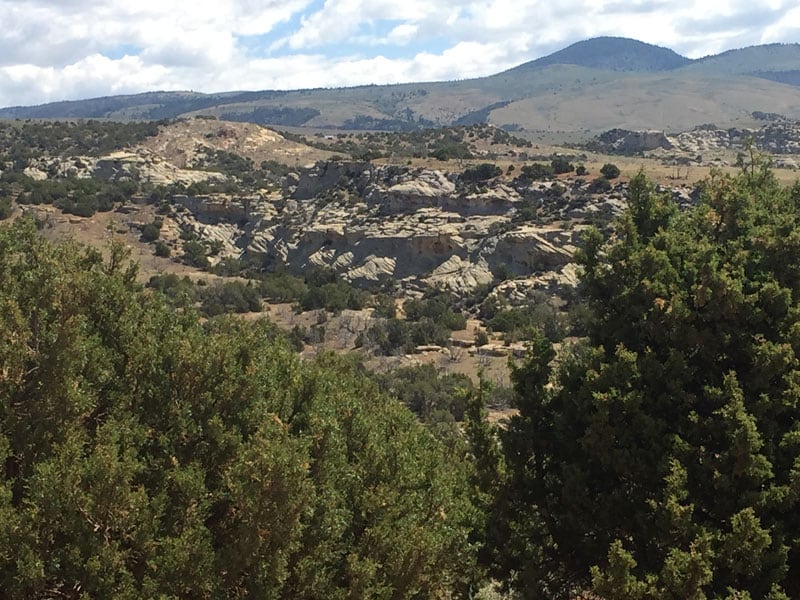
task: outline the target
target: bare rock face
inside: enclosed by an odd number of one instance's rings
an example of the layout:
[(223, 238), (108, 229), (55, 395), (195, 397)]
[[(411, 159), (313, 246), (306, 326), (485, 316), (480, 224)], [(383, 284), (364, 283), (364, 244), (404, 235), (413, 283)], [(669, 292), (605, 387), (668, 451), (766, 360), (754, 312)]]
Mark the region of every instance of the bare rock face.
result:
[(691, 131), (678, 133), (669, 137), (673, 149), (680, 155), (708, 164), (719, 161), (719, 157), (702, 160), (704, 153), (712, 153), (724, 151), (743, 151), (752, 140), (754, 148), (760, 152), (777, 155), (772, 164), (778, 168), (794, 169), (798, 167), (791, 156), (800, 153), (800, 122), (778, 119), (755, 129), (746, 129), (734, 128), (722, 129), (710, 124), (697, 127)]
[[(608, 193), (596, 194), (585, 180), (535, 182), (498, 178), (465, 182), (458, 175), (430, 169), (414, 169), (393, 165), (332, 161), (301, 169), (287, 177), (283, 190), (264, 196), (239, 197), (223, 194), (201, 196), (175, 195), (170, 199), (176, 210), (165, 220), (161, 235), (177, 248), (187, 233), (214, 248), (212, 263), (228, 257), (250, 257), (300, 273), (313, 266), (326, 266), (357, 285), (393, 284), (413, 293), (432, 287), (463, 295), (500, 277), (516, 282), (507, 284), (509, 298), (524, 299), (531, 289), (549, 290), (576, 284), (573, 256), (587, 222), (604, 223), (621, 213), (626, 206), (626, 184), (618, 183)], [(153, 183), (188, 183), (222, 175), (177, 167), (143, 148), (96, 158), (42, 159), (29, 167), (30, 174), (39, 178), (58, 177), (66, 173), (117, 180), (134, 177), (146, 178)], [(678, 202), (691, 201), (685, 190), (672, 192)]]
[(522, 276), (533, 273), (549, 271), (562, 267), (570, 262), (579, 242), (580, 229), (567, 230), (556, 226), (539, 226), (526, 224), (507, 232), (482, 249), (482, 253), (488, 262), (498, 265), (503, 265), (515, 275)]
[[(397, 263), (396, 259), (392, 257), (382, 257), (373, 255), (368, 257), (359, 265), (351, 269), (344, 272), (345, 278), (354, 283), (376, 283), (383, 280), (392, 279), (394, 276)], [(336, 263), (333, 266), (335, 269), (338, 265)]]
[[(262, 200), (260, 196), (246, 197), (234, 197), (226, 195), (215, 194), (215, 195), (192, 196), (184, 195), (174, 195), (171, 200), (175, 205), (180, 206), (188, 211), (198, 220), (211, 224), (224, 222), (235, 223), (249, 220), (252, 210), (256, 210), (256, 207), (260, 205)], [(263, 208), (259, 207), (259, 213)]]
[(778, 158), (774, 159), (772, 164), (776, 168), (796, 170), (800, 167), (795, 159), (786, 157), (782, 158)]
[(625, 208), (626, 184), (618, 183), (609, 193), (595, 194), (587, 182), (532, 182), (495, 179), (467, 184), (454, 175), (432, 170), (358, 163), (333, 162), (306, 168), (290, 178), (291, 186), (276, 197), (251, 199), (245, 212), (242, 198), (174, 198), (187, 209), (180, 215), (181, 227), (222, 248), (220, 255), (257, 257), (267, 263), (281, 264), (298, 273), (314, 266), (329, 267), (353, 283), (366, 285), (390, 282), (412, 292), (434, 287), (461, 295), (495, 280), (498, 274), (515, 279), (509, 284), (510, 296), (525, 298), (531, 289), (548, 290), (577, 284), (577, 276), (573, 256), (588, 221), (599, 224), (613, 218)]
[(163, 160), (143, 149), (133, 152), (116, 152), (102, 157), (94, 161), (93, 172), (94, 176), (102, 179), (113, 180), (135, 177), (146, 180), (155, 185), (169, 185), (177, 183), (188, 185), (198, 182), (212, 180), (223, 181), (224, 177), (221, 173), (202, 171), (178, 167), (169, 162)]
[(621, 129), (614, 129), (601, 134), (592, 145), (592, 149), (609, 153), (628, 154), (635, 154), (660, 148), (667, 149), (672, 148), (672, 143), (663, 131), (633, 131)]
[(371, 195), (373, 201), (377, 200), (384, 210), (391, 213), (410, 212), (421, 208), (440, 207), (455, 191), (455, 185), (445, 177), (443, 173), (436, 171), (424, 170), (413, 179), (391, 186), (387, 190), (375, 189)]
[(295, 200), (309, 200), (314, 198), (326, 191), (334, 188), (342, 182), (350, 182), (357, 181), (369, 172), (370, 163), (355, 163), (335, 161), (319, 162), (311, 168), (303, 169), (291, 178), (292, 187), (285, 190)]
[(198, 182), (213, 180), (221, 181), (226, 178), (221, 173), (180, 168), (145, 149), (139, 149), (135, 151), (119, 151), (98, 158), (82, 156), (66, 157), (41, 157), (32, 162), (25, 171), (25, 175), (38, 180), (69, 177), (84, 178), (94, 177), (110, 181), (116, 181), (135, 178), (157, 185), (169, 185), (179, 183), (186, 185)]
[(487, 263), (481, 259), (475, 263), (463, 259), (455, 254), (432, 271), (430, 275), (423, 280), (428, 286), (448, 291), (460, 296), (467, 294), (480, 285), (490, 284), (494, 277)]
[[(316, 165), (292, 177), (291, 198), (272, 217), (265, 214), (237, 245), (248, 253), (287, 264), (288, 268), (299, 272), (311, 266), (328, 266), (356, 284), (393, 281), (412, 289), (434, 287), (462, 294), (492, 281), (498, 272), (518, 277), (543, 276), (541, 285), (571, 284), (575, 278), (561, 274), (570, 265), (584, 228), (575, 219), (604, 217), (610, 219), (624, 209), (624, 191), (617, 189), (606, 195), (592, 194), (587, 183), (577, 182), (568, 189), (550, 182), (527, 183), (496, 180), (466, 184), (455, 176), (429, 169), (415, 170), (391, 166), (339, 162)], [(539, 206), (535, 222), (521, 215), (520, 206), (532, 204)]]
[(36, 167), (28, 166), (23, 172), (24, 175), (36, 181), (42, 181), (48, 179), (48, 176), (46, 172)]

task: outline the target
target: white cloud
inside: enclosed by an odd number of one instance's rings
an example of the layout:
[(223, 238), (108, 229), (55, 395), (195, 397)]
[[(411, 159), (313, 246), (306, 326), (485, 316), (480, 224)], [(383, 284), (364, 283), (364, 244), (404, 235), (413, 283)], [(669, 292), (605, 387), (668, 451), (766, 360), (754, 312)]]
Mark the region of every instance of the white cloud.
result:
[(299, 29), (282, 41), (293, 49), (301, 49), (345, 41), (364, 24), (369, 24), (380, 20), (401, 21), (410, 26), (414, 26), (422, 22), (430, 22), (441, 23), (441, 17), (452, 18), (452, 11), (447, 2), (434, 2), (423, 0), (407, 0), (401, 3), (394, 0), (327, 0), (321, 9), (304, 17)]
[(140, 0), (122, 3), (104, 0), (0, 0), (0, 106), (160, 89), (192, 89), (201, 91), (309, 87), (463, 78), (490, 74), (548, 53), (579, 40), (598, 35), (620, 35), (668, 47), (692, 57), (757, 43), (795, 41), (800, 33), (800, 10), (794, 0), (722, 0), (712, 3), (696, 0), (563, 0), (559, 3), (531, 0), (327, 0), (321, 3), (310, 0), (194, 0), (190, 5), (182, 0)]
[(405, 45), (412, 41), (419, 30), (419, 26), (415, 24), (404, 23), (393, 28), (386, 38), (386, 43), (390, 44)]
[(94, 54), (63, 68), (44, 67), (28, 64), (0, 68), (0, 102), (6, 105), (17, 104), (33, 104), (41, 102), (43, 96), (47, 100), (56, 99), (98, 96), (137, 92), (150, 89), (179, 89), (180, 83), (170, 81), (170, 72), (166, 67), (155, 65), (146, 65), (137, 57), (126, 56), (118, 60), (112, 60), (98, 54)]

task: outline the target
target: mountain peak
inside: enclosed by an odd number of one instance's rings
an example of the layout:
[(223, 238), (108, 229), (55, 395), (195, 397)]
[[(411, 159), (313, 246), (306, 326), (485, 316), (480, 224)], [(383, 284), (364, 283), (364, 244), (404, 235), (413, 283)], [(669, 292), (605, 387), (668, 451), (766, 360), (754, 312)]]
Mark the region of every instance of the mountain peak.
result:
[(691, 60), (678, 54), (672, 50), (632, 39), (620, 37), (597, 37), (575, 43), (552, 54), (524, 64), (516, 69), (536, 69), (559, 64), (568, 64), (610, 71), (650, 72), (671, 70), (689, 64)]

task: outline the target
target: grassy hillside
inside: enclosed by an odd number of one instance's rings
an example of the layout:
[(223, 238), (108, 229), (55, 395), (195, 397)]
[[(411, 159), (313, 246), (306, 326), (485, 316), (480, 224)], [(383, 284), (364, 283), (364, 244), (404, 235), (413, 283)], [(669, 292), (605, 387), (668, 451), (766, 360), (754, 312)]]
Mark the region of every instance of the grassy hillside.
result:
[(769, 44), (727, 51), (718, 55), (710, 56), (699, 59), (683, 67), (681, 71), (689, 73), (721, 75), (733, 75), (767, 73), (796, 70), (800, 68), (800, 44)]
[(591, 131), (597, 132), (617, 127), (629, 129), (655, 129), (669, 131), (680, 131), (690, 129), (699, 124), (712, 123), (722, 126), (737, 124), (749, 126), (752, 111), (776, 113), (800, 119), (800, 89), (754, 77), (690, 76), (666, 73), (623, 77), (604, 81), (599, 79), (587, 85), (564, 86), (548, 94), (539, 94), (509, 104), (490, 113), (489, 119), (493, 124), (521, 123), (526, 129), (574, 132)]
[(754, 110), (800, 118), (800, 45), (768, 45), (736, 50), (692, 62), (668, 49), (622, 38), (598, 38), (578, 43), (553, 54), (490, 77), (453, 82), (436, 82), (329, 89), (202, 94), (185, 92), (158, 92), (0, 110), (0, 118), (61, 118), (158, 119), (211, 114), (223, 119), (289, 127), (406, 131), (457, 124), (489, 123), (529, 132), (562, 132), (572, 138), (610, 128), (687, 129), (703, 123), (745, 124)]
[(600, 37), (578, 42), (552, 54), (512, 69), (511, 72), (540, 68), (560, 64), (569, 64), (604, 70), (644, 72), (671, 70), (689, 64), (691, 60), (669, 49), (621, 37)]

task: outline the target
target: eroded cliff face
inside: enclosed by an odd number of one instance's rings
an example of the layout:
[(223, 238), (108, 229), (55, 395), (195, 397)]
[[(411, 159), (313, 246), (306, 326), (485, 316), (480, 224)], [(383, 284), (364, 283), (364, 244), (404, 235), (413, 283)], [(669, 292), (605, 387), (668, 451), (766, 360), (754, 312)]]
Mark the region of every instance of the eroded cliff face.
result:
[[(215, 222), (200, 218), (209, 211), (191, 210), (178, 215), (182, 228), (189, 228), (202, 239), (220, 240), (227, 253), (254, 257), (268, 264), (280, 264), (297, 273), (313, 266), (328, 266), (355, 284), (392, 283), (411, 292), (433, 287), (463, 294), (494, 279), (521, 278), (536, 288), (565, 285), (575, 281), (572, 256), (588, 223), (605, 224), (625, 209), (625, 183), (603, 194), (592, 193), (590, 182), (582, 179), (558, 182), (530, 182), (500, 178), (478, 183), (463, 183), (459, 175), (442, 171), (365, 163), (323, 162), (289, 176), (282, 192), (259, 199), (250, 199), (248, 217), (233, 224), (220, 217)], [(230, 199), (230, 210), (235, 206), (243, 200)]]
[(671, 159), (683, 164), (693, 163), (722, 166), (734, 164), (733, 153), (747, 150), (750, 143), (755, 150), (771, 155), (774, 168), (798, 169), (797, 156), (800, 151), (800, 122), (785, 119), (777, 115), (764, 115), (763, 119), (772, 119), (758, 128), (720, 128), (712, 124), (702, 125), (688, 131), (670, 134), (650, 131), (632, 131), (617, 129), (607, 131), (588, 144), (588, 148), (602, 152), (625, 155), (643, 155), (654, 158)]
[(134, 178), (156, 185), (170, 185), (178, 183), (185, 185), (205, 181), (223, 181), (226, 177), (219, 172), (189, 169), (177, 166), (145, 148), (115, 152), (99, 157), (82, 156), (64, 157), (52, 157), (44, 156), (32, 161), (23, 174), (37, 181), (70, 177), (79, 178), (95, 178), (113, 181)]
[[(324, 160), (285, 175), (281, 188), (242, 196), (222, 194), (202, 195), (185, 194), (168, 197), (172, 213), (163, 215), (162, 239), (172, 246), (174, 256), (181, 256), (183, 239), (199, 238), (215, 249), (211, 262), (230, 257), (253, 259), (267, 265), (281, 265), (298, 274), (314, 266), (326, 266), (357, 285), (393, 285), (409, 293), (435, 287), (462, 295), (492, 281), (513, 279), (518, 287), (556, 288), (576, 281), (572, 257), (588, 224), (605, 225), (625, 209), (627, 188), (623, 182), (603, 193), (595, 193), (591, 177), (536, 181), (501, 176), (482, 181), (466, 182), (460, 173), (401, 165), (382, 165), (366, 162)], [(42, 158), (31, 162), (27, 170), (37, 178), (92, 177), (116, 181), (135, 178), (155, 185), (188, 184), (208, 180), (225, 181), (222, 173), (176, 166), (147, 146), (99, 157)]]

